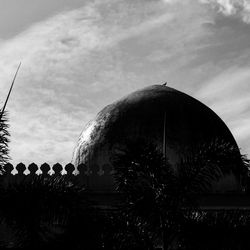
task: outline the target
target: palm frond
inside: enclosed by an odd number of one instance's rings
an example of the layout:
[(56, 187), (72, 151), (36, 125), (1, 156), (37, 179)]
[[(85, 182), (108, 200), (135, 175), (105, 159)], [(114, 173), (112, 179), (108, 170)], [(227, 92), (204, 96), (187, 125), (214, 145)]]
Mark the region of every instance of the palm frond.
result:
[[(1, 117), (0, 122), (0, 165), (1, 167), (8, 162), (10, 158), (9, 157), (9, 150), (8, 146), (9, 142), (9, 138), (10, 134), (9, 135), (8, 129), (9, 125), (8, 124), (8, 120), (6, 112), (4, 112)], [(0, 113), (2, 112), (0, 109)]]
[(212, 191), (212, 187), (216, 181), (218, 181), (226, 174), (232, 173), (236, 176), (240, 176), (245, 170), (248, 160), (244, 158), (240, 155), (239, 150), (236, 146), (229, 143), (216, 139), (208, 143), (204, 144), (197, 147), (195, 151), (191, 151), (188, 155), (183, 158), (177, 166), (179, 175), (179, 179), (183, 188), (184, 188), (186, 193), (199, 193), (210, 192)]
[[(7, 186), (3, 186), (0, 190), (0, 198), (1, 202), (0, 213), (0, 220), (3, 222), (0, 226), (9, 230), (14, 246), (12, 247), (17, 247), (20, 245), (27, 247), (32, 245), (36, 250), (39, 244), (43, 246), (54, 244), (59, 245), (63, 245), (70, 238), (65, 236), (71, 221), (79, 212), (80, 207), (82, 207), (82, 198), (80, 194), (83, 190), (76, 186), (68, 183), (63, 176), (59, 177), (48, 177), (38, 176), (32, 179), (27, 178), (18, 183), (12, 183)], [(4, 245), (8, 244), (8, 238), (4, 237), (0, 239), (0, 247), (4, 247)]]

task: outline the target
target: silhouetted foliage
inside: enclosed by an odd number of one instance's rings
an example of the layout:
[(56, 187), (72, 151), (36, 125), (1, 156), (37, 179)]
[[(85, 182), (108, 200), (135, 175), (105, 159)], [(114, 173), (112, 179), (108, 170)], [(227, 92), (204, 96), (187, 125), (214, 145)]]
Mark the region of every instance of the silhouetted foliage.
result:
[[(182, 159), (176, 166), (172, 166), (162, 155), (155, 146), (144, 141), (129, 143), (122, 153), (116, 155), (113, 161), (118, 192), (124, 197), (122, 205), (114, 210), (110, 210), (99, 206), (90, 199), (91, 193), (89, 193), (69, 176), (51, 175), (44, 174), (40, 175), (24, 176), (21, 180), (0, 186), (0, 249), (45, 249), (128, 250), (153, 250), (155, 246), (164, 244), (164, 249), (208, 249), (226, 249), (230, 250), (237, 249), (239, 240), (244, 247), (238, 249), (248, 249), (249, 243), (246, 234), (250, 224), (249, 215), (226, 212), (214, 213), (200, 211), (197, 205), (196, 194), (210, 191), (214, 183), (226, 173), (233, 171), (237, 174), (238, 168), (233, 164), (241, 164), (244, 171), (250, 164), (246, 157), (240, 156), (238, 151), (230, 146), (213, 145), (211, 148), (202, 146)], [(56, 173), (60, 173), (62, 168), (61, 164), (56, 164)], [(226, 244), (226, 236), (231, 238), (230, 244)], [(68, 165), (70, 174), (73, 169), (73, 165)], [(218, 248), (215, 247), (217, 240), (221, 240)], [(45, 173), (51, 168), (47, 165)], [(35, 170), (38, 166), (33, 166)], [(231, 237), (235, 234), (235, 238)]]
[(183, 157), (174, 167), (170, 165), (168, 159), (165, 159), (155, 146), (144, 141), (128, 142), (126, 146), (122, 152), (114, 157), (113, 162), (115, 169), (115, 175), (117, 186), (117, 190), (125, 196), (124, 205), (124, 214), (132, 218), (137, 222), (137, 226), (143, 228), (148, 231), (151, 239), (155, 236), (154, 240), (157, 241), (157, 238), (161, 237), (164, 249), (168, 249), (171, 245), (175, 244), (180, 234), (181, 228), (186, 219), (186, 212), (198, 211), (197, 194), (211, 192), (214, 184), (222, 178), (224, 174), (232, 172), (243, 173), (248, 161), (243, 162), (238, 149), (229, 144), (216, 140), (207, 145), (197, 146), (196, 150)]
[(151, 240), (147, 231), (145, 231), (143, 227), (138, 227), (138, 221), (135, 221), (137, 218), (129, 216), (125, 214), (121, 211), (117, 210), (118, 211), (113, 211), (105, 214), (102, 218), (103, 218), (102, 224), (103, 242), (103, 248), (109, 250), (125, 250), (129, 249), (134, 250), (150, 250), (154, 249), (152, 244), (152, 240)]
[(9, 158), (9, 147), (8, 149), (9, 137), (10, 135), (8, 131), (8, 126), (9, 128), (6, 112), (2, 113), (2, 110), (0, 110), (0, 118), (0, 166), (2, 166), (8, 162)]
[(191, 250), (198, 250), (202, 249), (207, 250), (233, 250), (237, 249), (242, 250), (246, 250), (250, 249), (250, 241), (249, 237), (250, 223), (250, 215), (249, 211), (239, 210), (221, 210), (219, 211), (203, 211), (197, 212), (192, 214), (192, 216), (187, 216), (185, 222), (182, 226), (181, 237), (180, 249)]
[(177, 177), (173, 169), (168, 162), (168, 160), (163, 158), (162, 154), (158, 152), (154, 145), (146, 143), (143, 141), (139, 141), (135, 143), (128, 143), (124, 152), (114, 158), (113, 163), (115, 167), (115, 175), (117, 186), (117, 190), (125, 195), (124, 209), (124, 213), (128, 218), (132, 218), (137, 223), (137, 227), (148, 232), (151, 240), (153, 236), (159, 237), (159, 235), (167, 233), (167, 228), (172, 224), (170, 221), (173, 217), (173, 211), (176, 212), (176, 199), (173, 197), (177, 197), (178, 193)]
[[(76, 221), (75, 216), (80, 214), (79, 210), (87, 207), (83, 205), (83, 200), (80, 194), (83, 190), (71, 183), (65, 182), (63, 177), (53, 177), (45, 178), (41, 176), (37, 176), (31, 179), (25, 179), (19, 183), (12, 183), (6, 187), (2, 186), (0, 190), (0, 198), (1, 202), (0, 213), (0, 249), (10, 248), (39, 249), (66, 249), (65, 246), (73, 246), (77, 241), (69, 229), (71, 221)], [(69, 233), (71, 237), (67, 237)]]
[(209, 165), (214, 166), (218, 166), (221, 171), (225, 174), (232, 172), (237, 176), (247, 173), (246, 172), (249, 161), (245, 155), (241, 155), (239, 150), (236, 145), (217, 138), (216, 138), (208, 143), (205, 143), (197, 146), (187, 151), (184, 157), (183, 157), (185, 161), (191, 161), (195, 165), (199, 164), (198, 169), (202, 165), (206, 167)]
[(120, 211), (108, 211), (98, 208), (97, 204), (89, 201), (89, 194), (83, 189), (71, 182), (64, 176), (47, 176), (42, 175), (31, 178), (25, 178), (20, 182), (11, 182), (8, 186), (2, 185), (0, 192), (0, 198), (1, 202), (0, 211), (0, 249), (81, 249), (92, 250), (105, 249), (109, 250), (144, 249), (153, 249), (148, 247), (147, 233), (139, 230), (132, 221), (122, 217)]

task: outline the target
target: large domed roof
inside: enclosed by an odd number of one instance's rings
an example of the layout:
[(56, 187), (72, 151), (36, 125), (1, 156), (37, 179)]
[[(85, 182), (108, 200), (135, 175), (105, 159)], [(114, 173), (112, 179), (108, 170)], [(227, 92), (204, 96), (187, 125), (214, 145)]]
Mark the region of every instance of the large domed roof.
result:
[[(169, 87), (161, 85), (154, 85), (149, 87), (136, 91), (113, 103), (107, 106), (97, 114), (96, 118), (87, 124), (80, 137), (73, 155), (73, 163), (77, 165), (81, 164), (85, 164), (86, 170), (85, 172), (88, 176), (88, 183), (101, 189), (109, 188), (109, 182), (111, 182), (110, 171), (112, 171), (111, 157), (128, 139), (135, 140), (142, 138), (142, 137), (155, 144), (161, 150), (163, 147), (164, 136), (165, 137), (166, 153), (170, 163), (174, 164), (179, 161), (183, 154), (189, 149), (201, 144), (208, 143), (215, 139), (222, 140), (238, 147), (230, 131), (222, 120), (209, 108), (197, 100), (188, 95)], [(100, 179), (97, 182), (96, 178)]]

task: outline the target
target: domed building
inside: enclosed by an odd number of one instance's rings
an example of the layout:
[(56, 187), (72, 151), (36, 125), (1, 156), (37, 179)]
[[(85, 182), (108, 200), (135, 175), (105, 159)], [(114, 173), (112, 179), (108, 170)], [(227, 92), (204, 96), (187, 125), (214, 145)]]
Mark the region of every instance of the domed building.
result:
[[(190, 151), (202, 145), (207, 145), (215, 140), (222, 141), (231, 145), (238, 149), (236, 142), (230, 131), (222, 120), (209, 108), (197, 100), (186, 94), (172, 88), (162, 85), (154, 85), (134, 92), (115, 102), (107, 106), (97, 114), (96, 118), (87, 124), (80, 137), (74, 152), (72, 163), (79, 166), (83, 182), (89, 189), (101, 192), (107, 192), (114, 191), (114, 181), (113, 176), (114, 166), (112, 166), (112, 157), (123, 148), (127, 141), (132, 140), (136, 141), (142, 138), (153, 144), (166, 155), (170, 163), (174, 166)], [(236, 170), (236, 171), (228, 173), (215, 186), (216, 191), (229, 192), (240, 190), (240, 178), (241, 172)]]

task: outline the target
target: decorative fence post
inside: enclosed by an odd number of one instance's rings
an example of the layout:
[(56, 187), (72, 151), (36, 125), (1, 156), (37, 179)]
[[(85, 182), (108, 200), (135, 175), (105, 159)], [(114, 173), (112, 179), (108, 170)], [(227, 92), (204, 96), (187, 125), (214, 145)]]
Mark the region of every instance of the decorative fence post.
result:
[(46, 163), (44, 163), (40, 166), (41, 174), (45, 176), (52, 175), (50, 173), (51, 169), (50, 165)]
[(54, 175), (59, 176), (61, 175), (63, 168), (61, 164), (57, 163), (53, 165)]
[(36, 173), (38, 170), (38, 166), (34, 163), (32, 163), (28, 166), (29, 174), (28, 174), (30, 178), (31, 176), (31, 178), (36, 176), (37, 174)]
[(80, 177), (78, 169), (74, 165), (70, 163), (66, 164), (64, 168), (61, 164), (57, 163), (50, 167), (50, 165), (46, 163), (43, 163), (39, 168), (37, 164), (33, 163), (29, 164), (26, 168), (25, 164), (21, 163), (17, 164), (15, 168), (14, 167), (11, 163), (6, 163), (2, 168), (0, 176), (0, 185), (17, 184), (18, 184), (23, 181), (30, 181), (35, 178), (39, 176), (43, 178), (49, 178), (53, 176), (55, 177), (58, 176), (58, 177), (62, 176), (63, 171), (64, 172), (64, 176), (63, 177), (66, 182), (70, 182), (74, 181)]

